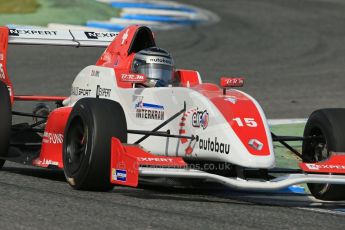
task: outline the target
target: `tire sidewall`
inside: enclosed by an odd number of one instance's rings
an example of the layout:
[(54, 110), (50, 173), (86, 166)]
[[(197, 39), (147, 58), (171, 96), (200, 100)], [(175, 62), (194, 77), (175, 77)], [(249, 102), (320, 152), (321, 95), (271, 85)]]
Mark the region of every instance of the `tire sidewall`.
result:
[[(325, 138), (327, 144), (327, 148), (329, 152), (336, 151), (334, 152), (345, 151), (345, 128), (343, 131), (340, 126), (345, 126), (341, 124), (344, 121), (339, 121), (332, 119), (332, 113), (336, 113), (337, 111), (341, 111), (345, 114), (345, 109), (341, 110), (323, 109), (325, 110), (318, 110), (313, 113), (308, 120), (305, 127), (304, 133), (304, 137), (310, 136), (311, 132), (315, 129), (320, 129), (323, 134)], [(302, 153), (310, 153), (310, 149), (309, 142), (303, 142), (302, 149)], [(304, 159), (307, 156), (303, 154), (303, 159), (304, 162), (308, 162), (308, 159)], [(344, 119), (345, 122), (345, 116)]]
[[(329, 147), (333, 149), (334, 143), (334, 138), (332, 132), (329, 131), (331, 126), (331, 125), (326, 117), (321, 113), (313, 113), (308, 120), (305, 127), (304, 132), (304, 137), (310, 136), (312, 132), (316, 129), (320, 130), (324, 134), (326, 143), (327, 143), (327, 147)], [(310, 158), (315, 156), (309, 154), (314, 152), (314, 150), (310, 147), (312, 147), (309, 141), (304, 141), (302, 145), (302, 150), (303, 162), (313, 163), (313, 159)]]
[[(68, 139), (70, 134), (68, 129), (74, 121), (75, 119), (80, 118), (87, 127), (87, 131), (88, 139), (85, 154), (80, 166), (76, 173), (71, 173), (67, 163), (66, 154), (63, 154), (63, 158), (64, 170), (66, 178), (73, 183), (69, 183), (75, 188), (78, 189), (78, 185), (83, 183), (88, 175), (90, 158), (92, 157), (92, 152), (94, 139), (92, 134), (92, 130), (94, 130), (94, 124), (93, 120), (90, 115), (90, 110), (86, 107), (78, 103), (74, 107), (67, 124), (65, 129), (64, 136), (66, 140)], [(67, 146), (64, 142), (63, 151), (66, 152), (67, 150)]]

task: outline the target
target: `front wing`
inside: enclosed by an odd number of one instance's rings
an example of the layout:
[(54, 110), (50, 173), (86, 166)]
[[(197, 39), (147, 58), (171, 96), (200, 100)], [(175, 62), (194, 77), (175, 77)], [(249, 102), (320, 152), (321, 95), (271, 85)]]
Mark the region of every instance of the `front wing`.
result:
[[(123, 145), (117, 138), (112, 138), (111, 165), (111, 183), (136, 187), (140, 176), (151, 177), (193, 178), (204, 179), (220, 183), (233, 189), (243, 190), (264, 191), (270, 191), (279, 190), (293, 185), (305, 183), (317, 183), (340, 184), (345, 184), (345, 155), (335, 155), (331, 160), (332, 167), (327, 162), (313, 163), (312, 165), (313, 169), (308, 170), (311, 164), (301, 163), (302, 173), (295, 173), (282, 176), (269, 180), (254, 179), (250, 180), (234, 177), (227, 177), (198, 170), (188, 168), (188, 166), (181, 157), (171, 157), (157, 156), (147, 152), (139, 146), (129, 146)], [(322, 168), (322, 173), (314, 173), (317, 167)], [(332, 171), (324, 171), (327, 167), (332, 169)], [(329, 173), (336, 173), (342, 175), (335, 175)]]

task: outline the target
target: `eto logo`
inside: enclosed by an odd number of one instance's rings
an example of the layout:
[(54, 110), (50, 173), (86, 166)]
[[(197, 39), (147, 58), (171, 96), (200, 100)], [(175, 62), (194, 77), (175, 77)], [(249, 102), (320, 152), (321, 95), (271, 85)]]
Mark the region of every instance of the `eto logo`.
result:
[(209, 115), (207, 111), (208, 110), (203, 110), (205, 111), (197, 111), (193, 113), (192, 118), (192, 126), (195, 127), (203, 127), (201, 128), (206, 129), (208, 125), (209, 121)]

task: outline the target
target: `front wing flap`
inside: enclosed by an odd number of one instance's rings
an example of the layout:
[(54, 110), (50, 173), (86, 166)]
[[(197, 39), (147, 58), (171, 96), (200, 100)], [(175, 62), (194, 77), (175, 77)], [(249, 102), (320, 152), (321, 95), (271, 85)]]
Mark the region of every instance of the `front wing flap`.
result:
[(341, 174), (345, 174), (345, 153), (338, 153), (332, 152), (330, 158), (324, 161), (319, 162), (315, 163), (300, 163), (300, 167), (304, 172), (315, 173), (328, 173)]

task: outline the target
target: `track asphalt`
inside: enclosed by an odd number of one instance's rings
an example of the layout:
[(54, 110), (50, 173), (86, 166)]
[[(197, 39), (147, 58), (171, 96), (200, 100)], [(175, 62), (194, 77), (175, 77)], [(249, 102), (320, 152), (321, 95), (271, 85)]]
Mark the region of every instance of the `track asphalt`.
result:
[[(260, 0), (216, 0), (200, 1), (184, 0), (180, 2), (198, 6), (215, 12), (222, 19), (218, 24), (188, 29), (160, 32), (156, 34), (158, 44), (173, 54), (178, 67), (199, 69), (204, 79), (215, 82), (222, 75), (233, 76), (242, 75), (246, 77), (246, 85), (243, 89), (255, 97), (261, 103), (269, 118), (282, 118), (307, 117), (313, 110), (323, 107), (345, 107), (344, 75), (345, 51), (344, 41), (345, 37), (345, 3), (340, 0)], [(67, 185), (61, 172), (41, 170), (10, 163), (6, 163), (4, 169), (0, 174), (0, 229), (7, 229), (196, 229), (343, 229), (345, 222), (344, 212), (337, 211), (345, 208), (345, 202), (336, 204), (316, 201), (305, 195), (295, 195), (238, 193), (214, 186), (204, 189), (173, 189), (160, 186), (148, 186), (138, 189), (116, 187), (111, 193), (103, 193), (74, 191)], [(19, 46), (10, 48), (9, 59), (9, 70), (15, 86), (15, 92), (22, 94), (34, 93), (56, 95), (67, 95), (74, 77), (81, 68), (96, 61), (102, 50), (89, 48), (77, 49), (58, 47)], [(18, 102), (17, 109), (26, 109), (31, 107)]]

